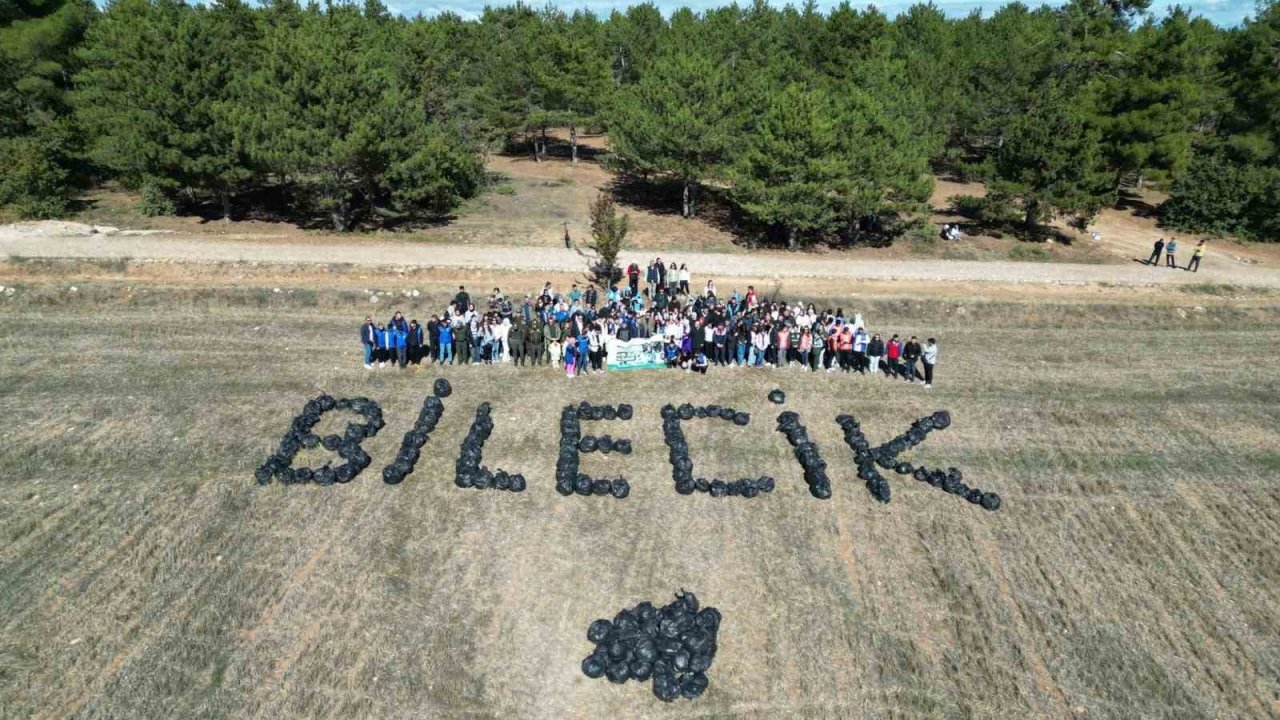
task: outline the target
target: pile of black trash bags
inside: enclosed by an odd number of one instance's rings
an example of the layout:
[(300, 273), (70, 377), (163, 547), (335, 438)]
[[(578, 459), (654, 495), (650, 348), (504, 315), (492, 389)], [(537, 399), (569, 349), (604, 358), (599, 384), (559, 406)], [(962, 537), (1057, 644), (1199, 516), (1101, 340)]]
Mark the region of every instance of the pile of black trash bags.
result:
[(441, 398), (448, 396), (452, 392), (448, 382), (442, 378), (435, 381), (434, 394), (426, 398), (413, 428), (405, 434), (399, 451), (394, 461), (381, 471), (385, 483), (393, 485), (398, 484), (404, 480), (406, 476), (412, 473), (419, 458), (421, 449), (429, 438), (429, 433), (434, 430), (444, 411), (444, 406)]
[(483, 445), (493, 430), (494, 425), (491, 416), (491, 405), (487, 402), (483, 402), (476, 408), (476, 417), (462, 443), (460, 454), (455, 463), (455, 485), (460, 488), (493, 489), (522, 492), (527, 488), (525, 479), (520, 473), (510, 474), (502, 470), (492, 471), (481, 465)]
[[(375, 401), (364, 397), (336, 399), (329, 395), (323, 394), (306, 403), (301, 413), (294, 417), (289, 430), (282, 439), (277, 451), (255, 470), (254, 476), (258, 484), (265, 485), (276, 479), (287, 485), (313, 483), (327, 485), (350, 482), (371, 463), (371, 458), (360, 445), (364, 439), (374, 437), (385, 425), (380, 407)], [(312, 432), (323, 414), (333, 410), (349, 410), (363, 416), (365, 423), (349, 422), (343, 435), (329, 435), (321, 437)], [(319, 446), (334, 451), (347, 462), (333, 468), (327, 463), (319, 469), (292, 467), (294, 457), (303, 448), (312, 449)]]
[(832, 493), (830, 480), (827, 474), (827, 464), (823, 457), (817, 444), (809, 439), (806, 427), (800, 422), (799, 415), (792, 411), (784, 411), (777, 418), (777, 429), (785, 435), (788, 441), (793, 446), (793, 451), (803, 470), (804, 479), (809, 488), (811, 495), (819, 499), (829, 499)]
[(836, 421), (844, 431), (844, 439), (855, 454), (859, 478), (864, 480), (869, 491), (878, 501), (887, 502), (891, 499), (888, 483), (876, 467), (913, 477), (989, 510), (998, 510), (1002, 501), (998, 494), (967, 486), (959, 469), (952, 467), (946, 470), (918, 467), (908, 462), (897, 460), (900, 454), (922, 443), (931, 431), (946, 429), (952, 423), (948, 411), (937, 411), (931, 415), (915, 420), (906, 432), (877, 447), (871, 447), (861, 429), (857, 419), (848, 414), (837, 416)]
[(679, 406), (665, 405), (661, 410), (664, 440), (669, 449), (669, 461), (673, 469), (673, 479), (677, 493), (688, 495), (698, 492), (707, 493), (715, 497), (737, 496), (751, 498), (763, 493), (771, 493), (776, 485), (773, 477), (745, 478), (728, 482), (716, 479), (695, 478), (687, 441), (681, 427), (681, 421), (696, 418), (719, 418), (742, 427), (750, 423), (750, 417), (748, 413), (717, 405), (710, 405), (698, 407), (686, 403)]
[(563, 407), (560, 422), (560, 445), (558, 453), (555, 479), (557, 492), (563, 496), (576, 494), (583, 496), (598, 495), (624, 499), (630, 495), (630, 484), (624, 477), (610, 479), (602, 478), (594, 479), (579, 470), (581, 453), (599, 452), (629, 455), (632, 451), (632, 442), (624, 437), (616, 439), (607, 434), (599, 436), (583, 435), (581, 429), (581, 420), (595, 421), (614, 420), (630, 421), (634, 414), (634, 409), (630, 404), (610, 405), (593, 405), (585, 401), (576, 406), (571, 405)]
[(694, 593), (680, 592), (671, 604), (659, 609), (647, 601), (620, 612), (612, 620), (600, 619), (593, 622), (587, 631), (587, 639), (596, 645), (594, 651), (582, 661), (582, 672), (590, 678), (606, 677), (611, 682), (620, 684), (632, 679), (642, 682), (652, 679), (652, 690), (659, 699), (669, 702), (681, 697), (693, 699), (701, 695), (708, 686), (707, 672), (713, 663), (717, 647), (717, 635), (721, 620), (721, 613), (713, 607), (700, 607)]

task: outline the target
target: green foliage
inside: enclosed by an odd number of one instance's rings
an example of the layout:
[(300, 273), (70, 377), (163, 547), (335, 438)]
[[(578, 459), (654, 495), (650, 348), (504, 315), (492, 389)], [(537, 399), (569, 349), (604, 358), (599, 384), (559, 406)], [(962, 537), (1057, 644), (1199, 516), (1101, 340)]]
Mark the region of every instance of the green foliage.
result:
[(0, 209), (8, 205), (13, 213), (23, 217), (54, 217), (66, 212), (80, 153), (81, 135), (69, 114), (66, 96), (70, 76), (76, 66), (73, 50), (96, 13), (90, 0), (46, 0), (42, 2), (0, 2), (0, 168)]
[(55, 131), (42, 131), (34, 134), (0, 139), (0, 167), (5, 169), (0, 175), (0, 207), (9, 206), (19, 216), (25, 218), (53, 218), (65, 213), (68, 207), (69, 165), (66, 149), (69, 143)]
[(657, 58), (649, 72), (638, 82), (619, 91), (611, 109), (610, 136), (612, 150), (619, 166), (626, 172), (644, 175), (668, 173), (686, 186), (682, 214), (686, 217), (694, 215), (691, 186), (704, 179), (722, 174), (737, 124), (734, 88), (724, 68), (707, 57), (688, 50), (677, 50)]
[(602, 191), (591, 203), (589, 209), (591, 240), (589, 247), (596, 255), (589, 264), (588, 277), (590, 281), (604, 288), (609, 287), (623, 276), (618, 258), (624, 246), (629, 223), (628, 216), (618, 214), (614, 200), (608, 193)]
[(1056, 88), (1049, 87), (1039, 92), (1025, 112), (1010, 118), (1002, 145), (996, 153), (992, 165), (991, 188), (995, 194), (1017, 199), (1022, 204), (1024, 232), (1034, 232), (1039, 224), (1056, 214), (1066, 215), (1076, 226), (1083, 228), (1106, 203), (1114, 200), (1114, 190), (1104, 164), (1099, 132), (1090, 126), (1078, 108), (1075, 98)]
[(1164, 225), (1186, 231), (1231, 235), (1275, 241), (1280, 239), (1280, 168), (1244, 162), (1221, 152), (1196, 155), (1187, 173), (1174, 185), (1170, 199), (1161, 206), (1161, 218)]

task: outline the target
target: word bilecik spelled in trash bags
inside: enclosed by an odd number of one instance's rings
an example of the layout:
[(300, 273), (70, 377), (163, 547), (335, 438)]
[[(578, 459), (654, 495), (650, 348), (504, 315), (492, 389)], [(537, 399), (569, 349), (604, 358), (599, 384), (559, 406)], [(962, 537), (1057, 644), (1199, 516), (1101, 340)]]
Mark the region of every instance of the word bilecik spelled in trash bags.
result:
[(606, 677), (610, 682), (620, 684), (632, 679), (642, 682), (652, 680), (653, 695), (668, 703), (682, 697), (692, 700), (700, 696), (709, 684), (706, 674), (715, 659), (721, 614), (715, 607), (700, 607), (695, 594), (681, 591), (673, 602), (659, 609), (647, 601), (620, 612), (612, 620), (598, 619), (589, 626), (586, 638), (597, 646), (582, 662), (581, 669), (591, 679)]
[[(278, 448), (254, 471), (255, 481), (264, 486), (275, 480), (287, 485), (306, 484), (331, 485), (351, 482), (372, 462), (362, 443), (385, 427), (380, 405), (366, 397), (336, 399), (326, 394), (307, 401), (301, 413), (294, 417)], [(941, 410), (915, 420), (905, 432), (879, 445), (871, 445), (856, 417), (845, 413), (835, 418), (854, 457), (858, 475), (875, 501), (890, 501), (889, 482), (879, 471), (890, 470), (930, 485), (987, 510), (998, 510), (1003, 502), (998, 494), (967, 485), (960, 470), (922, 467), (900, 459), (901, 454), (922, 443), (933, 430), (945, 430), (952, 423), (949, 412)], [(580, 455), (590, 453), (629, 455), (634, 448), (629, 438), (583, 434), (582, 422), (629, 422), (634, 416), (632, 405), (595, 405), (585, 402), (563, 407), (559, 423), (560, 435), (554, 485), (560, 495), (599, 496), (621, 500), (630, 496), (632, 487), (624, 477), (594, 478), (579, 471)], [(773, 492), (777, 482), (769, 475), (727, 481), (696, 475), (682, 423), (705, 419), (721, 420), (743, 428), (751, 423), (751, 414), (745, 411), (713, 404), (698, 406), (665, 404), (659, 411), (676, 493), (684, 495), (704, 493), (716, 498), (733, 497), (753, 498)], [(483, 464), (483, 446), (495, 428), (490, 403), (482, 402), (476, 408), (474, 421), (462, 443), (455, 465), (455, 485), (460, 488), (522, 492), (529, 485), (522, 473), (490, 468)], [(412, 428), (405, 435), (395, 459), (381, 470), (384, 483), (397, 486), (413, 473), (422, 449), (444, 413), (444, 401), (453, 391), (447, 380), (437, 379)], [(777, 417), (777, 428), (791, 446), (812, 497), (828, 500), (833, 494), (826, 461), (819, 446), (811, 440), (798, 412), (784, 411)], [(312, 431), (325, 413), (342, 409), (364, 417), (365, 422), (349, 422), (342, 435), (319, 436)], [(298, 451), (322, 447), (346, 461), (336, 467), (294, 468), (293, 463)], [(785, 404), (785, 393), (774, 389), (767, 397), (774, 404)]]

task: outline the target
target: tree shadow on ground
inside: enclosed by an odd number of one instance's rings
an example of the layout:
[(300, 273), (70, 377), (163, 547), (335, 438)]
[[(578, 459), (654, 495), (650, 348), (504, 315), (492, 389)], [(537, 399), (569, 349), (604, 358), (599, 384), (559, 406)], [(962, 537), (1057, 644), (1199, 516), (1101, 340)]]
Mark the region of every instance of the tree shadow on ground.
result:
[(1130, 211), (1137, 217), (1148, 219), (1159, 219), (1159, 210), (1157, 206), (1130, 192), (1126, 191), (1121, 191), (1118, 198), (1116, 206), (1117, 209)]

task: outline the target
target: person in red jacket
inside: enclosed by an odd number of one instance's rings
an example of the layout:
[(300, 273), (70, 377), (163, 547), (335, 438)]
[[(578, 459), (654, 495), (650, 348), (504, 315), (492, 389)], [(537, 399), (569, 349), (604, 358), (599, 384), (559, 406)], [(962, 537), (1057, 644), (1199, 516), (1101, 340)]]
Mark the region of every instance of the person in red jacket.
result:
[(894, 334), (886, 346), (886, 358), (885, 371), (887, 376), (894, 377), (900, 375), (900, 361), (902, 350), (902, 344), (897, 334)]
[(629, 284), (632, 298), (638, 294), (638, 283), (640, 275), (640, 269), (637, 263), (631, 263), (627, 269), (627, 273), (629, 280)]

